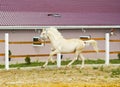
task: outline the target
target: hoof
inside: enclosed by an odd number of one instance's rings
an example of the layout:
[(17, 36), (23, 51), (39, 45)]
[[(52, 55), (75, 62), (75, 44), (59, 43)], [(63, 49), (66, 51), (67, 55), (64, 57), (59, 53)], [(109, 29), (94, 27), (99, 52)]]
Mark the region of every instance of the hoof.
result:
[(42, 67), (41, 65), (41, 68), (45, 68), (46, 66), (47, 65), (43, 65)]
[(46, 68), (43, 66), (41, 66), (41, 68)]
[(71, 67), (68, 65), (66, 65), (66, 68)]
[(70, 65), (66, 65), (65, 68), (70, 68)]
[(81, 66), (80, 69), (83, 69), (84, 67), (85, 66)]

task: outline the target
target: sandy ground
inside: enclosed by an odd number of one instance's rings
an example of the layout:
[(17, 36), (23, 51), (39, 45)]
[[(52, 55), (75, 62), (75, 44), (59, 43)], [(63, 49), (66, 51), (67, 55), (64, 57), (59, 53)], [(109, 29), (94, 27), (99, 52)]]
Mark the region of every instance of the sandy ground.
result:
[(81, 69), (77, 66), (74, 66), (70, 68), (61, 67), (63, 68), (57, 68), (53, 67), (45, 68), (35, 67), (37, 68), (27, 68), (21, 69), (23, 68), (17, 69), (12, 69), (8, 71), (4, 70), (0, 70), (0, 87), (120, 87), (120, 75), (118, 75), (114, 77), (110, 76), (112, 75), (111, 69), (112, 70), (119, 67), (120, 69), (120, 66), (86, 66), (85, 68)]

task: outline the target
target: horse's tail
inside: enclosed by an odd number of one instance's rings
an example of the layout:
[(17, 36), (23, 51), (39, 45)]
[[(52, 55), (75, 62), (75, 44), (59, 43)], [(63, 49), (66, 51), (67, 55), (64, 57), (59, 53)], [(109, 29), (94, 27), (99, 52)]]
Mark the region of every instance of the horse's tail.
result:
[(98, 43), (94, 40), (86, 40), (88, 41), (83, 41), (87, 44), (91, 44), (96, 52), (98, 53), (99, 51), (97, 44)]

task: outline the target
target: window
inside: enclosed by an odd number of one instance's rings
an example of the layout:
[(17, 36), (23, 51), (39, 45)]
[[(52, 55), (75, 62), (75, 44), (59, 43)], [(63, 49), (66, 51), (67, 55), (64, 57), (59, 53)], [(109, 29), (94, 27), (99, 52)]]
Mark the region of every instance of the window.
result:
[(43, 46), (43, 43), (39, 42), (42, 41), (40, 37), (33, 37), (33, 46)]
[(91, 39), (91, 36), (89, 35), (85, 35), (87, 36), (80, 36), (80, 39)]

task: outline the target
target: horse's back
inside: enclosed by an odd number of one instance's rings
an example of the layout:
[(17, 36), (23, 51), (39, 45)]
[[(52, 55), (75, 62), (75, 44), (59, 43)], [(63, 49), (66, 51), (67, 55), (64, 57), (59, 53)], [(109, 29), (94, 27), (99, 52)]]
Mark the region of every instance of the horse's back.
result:
[(64, 51), (68, 52), (72, 52), (76, 50), (81, 49), (85, 47), (84, 41), (83, 41), (79, 39), (65, 39), (67, 40), (63, 40), (61, 44), (61, 50)]

